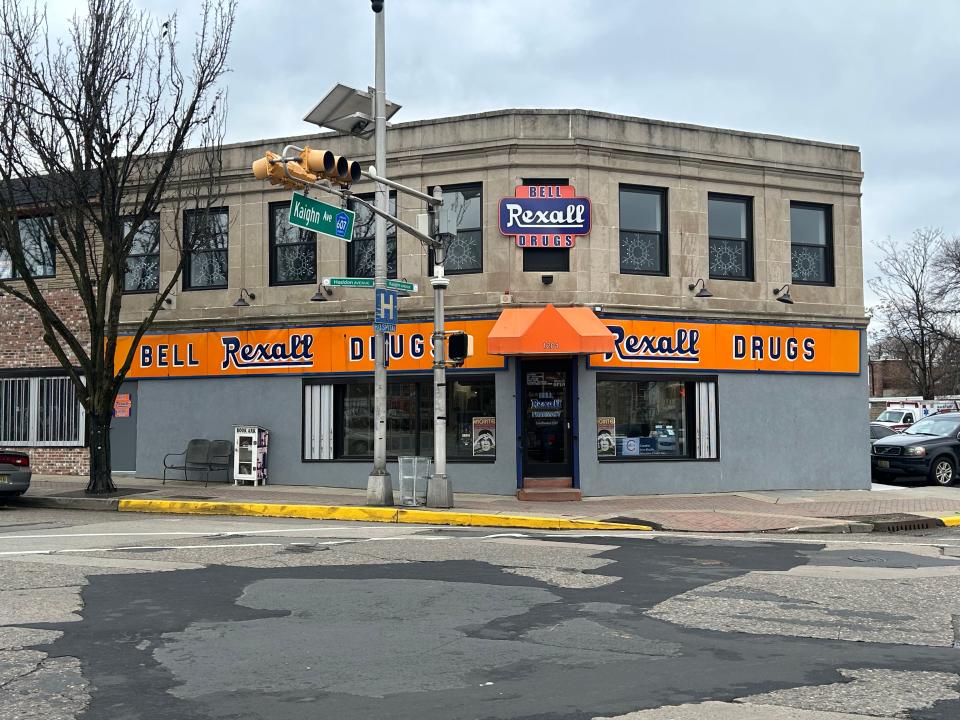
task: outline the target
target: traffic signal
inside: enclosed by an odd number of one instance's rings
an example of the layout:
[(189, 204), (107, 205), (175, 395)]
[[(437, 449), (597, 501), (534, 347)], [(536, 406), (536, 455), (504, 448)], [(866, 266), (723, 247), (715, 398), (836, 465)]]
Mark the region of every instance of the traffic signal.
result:
[(299, 155), (301, 164), (308, 170), (332, 182), (342, 185), (349, 185), (359, 180), (361, 176), (360, 164), (355, 161), (351, 161), (344, 157), (335, 155), (329, 150), (320, 150), (307, 147)]
[(294, 189), (325, 179), (343, 186), (348, 186), (361, 178), (361, 169), (359, 163), (334, 154), (328, 150), (319, 150), (306, 147), (299, 154), (298, 158), (284, 160), (275, 153), (267, 151), (264, 157), (255, 161), (252, 166), (254, 177), (260, 180), (267, 180), (272, 184)]
[(458, 331), (448, 334), (448, 340), (447, 357), (450, 363), (458, 366), (462, 365), (468, 357), (472, 356), (473, 352), (473, 338), (465, 332)]
[[(254, 177), (259, 180), (267, 180), (273, 185), (281, 185), (288, 188), (294, 189), (302, 185), (287, 175), (284, 167), (285, 163), (281, 160), (280, 156), (267, 150), (264, 157), (255, 161), (252, 166)], [(309, 175), (304, 168), (295, 162), (287, 162), (290, 167), (291, 175), (298, 176)], [(309, 182), (315, 182), (316, 176), (311, 176)]]

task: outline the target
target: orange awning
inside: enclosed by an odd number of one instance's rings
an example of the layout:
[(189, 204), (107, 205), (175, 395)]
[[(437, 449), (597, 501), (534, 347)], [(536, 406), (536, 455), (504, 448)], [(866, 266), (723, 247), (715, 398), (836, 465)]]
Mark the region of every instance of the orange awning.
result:
[(488, 337), (488, 353), (498, 355), (560, 355), (609, 353), (614, 351), (614, 335), (589, 307), (571, 307), (557, 308), (550, 304), (541, 308), (519, 308), (503, 310)]

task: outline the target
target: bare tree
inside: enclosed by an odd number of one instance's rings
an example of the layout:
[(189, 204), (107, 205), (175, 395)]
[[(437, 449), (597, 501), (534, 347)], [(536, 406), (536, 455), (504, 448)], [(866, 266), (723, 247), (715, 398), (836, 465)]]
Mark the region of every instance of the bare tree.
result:
[(918, 393), (925, 398), (933, 398), (949, 374), (949, 351), (956, 346), (953, 324), (949, 313), (945, 312), (938, 268), (943, 255), (944, 237), (940, 229), (924, 228), (915, 231), (907, 243), (897, 243), (889, 238), (877, 244), (882, 254), (877, 264), (879, 275), (869, 281), (869, 285), (879, 298), (875, 317), (880, 322), (879, 337), (883, 347), (903, 360)]
[[(157, 21), (135, 9), (129, 0), (88, 0), (85, 14), (72, 17), (65, 38), (51, 38), (45, 11), (22, 0), (0, 0), (0, 290), (19, 300), (39, 318), (45, 342), (66, 372), (87, 415), (90, 452), (89, 493), (113, 492), (109, 438), (114, 398), (133, 361), (137, 344), (180, 277), (185, 254), (209, 234), (184, 237), (176, 220), (163, 236), (178, 258), (177, 270), (157, 281), (158, 292), (142, 320), (133, 329), (134, 343), (115, 365), (124, 279), (132, 247), (156, 224), (159, 211), (191, 207), (207, 211), (217, 200), (225, 106), (224, 90), (220, 87), (235, 15), (235, 0), (203, 0), (200, 25), (189, 57), (180, 57), (176, 16)], [(71, 322), (63, 303), (52, 299), (49, 268), (55, 268), (56, 287), (70, 291), (83, 306), (83, 321)]]

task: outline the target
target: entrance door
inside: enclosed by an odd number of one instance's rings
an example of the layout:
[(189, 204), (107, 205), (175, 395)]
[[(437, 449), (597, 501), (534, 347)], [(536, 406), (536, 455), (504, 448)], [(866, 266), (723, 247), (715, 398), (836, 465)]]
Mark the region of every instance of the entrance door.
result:
[(571, 363), (567, 360), (559, 361), (528, 361), (521, 364), (522, 440), (522, 472), (524, 478), (573, 478), (571, 385), (570, 378)]

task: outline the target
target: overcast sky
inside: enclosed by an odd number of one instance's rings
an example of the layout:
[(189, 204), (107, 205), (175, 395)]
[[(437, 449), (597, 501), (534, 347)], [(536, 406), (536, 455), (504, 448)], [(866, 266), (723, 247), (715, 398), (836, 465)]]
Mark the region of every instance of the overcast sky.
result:
[[(395, 122), (507, 108), (577, 108), (857, 145), (862, 151), (865, 271), (873, 274), (873, 242), (888, 235), (903, 239), (919, 226), (941, 227), (949, 234), (960, 234), (960, 142), (957, 138), (960, 98), (960, 3), (956, 0), (764, 0), (671, 0), (386, 0), (387, 97), (403, 106)], [(240, 0), (230, 62), (228, 141), (241, 141), (311, 132), (301, 118), (337, 81), (362, 89), (374, 83), (374, 18), (367, 0)], [(194, 3), (139, 0), (139, 4), (160, 17), (177, 10), (184, 41), (197, 15)]]

